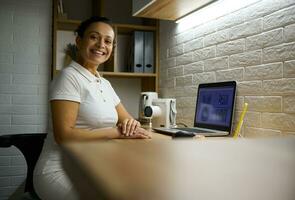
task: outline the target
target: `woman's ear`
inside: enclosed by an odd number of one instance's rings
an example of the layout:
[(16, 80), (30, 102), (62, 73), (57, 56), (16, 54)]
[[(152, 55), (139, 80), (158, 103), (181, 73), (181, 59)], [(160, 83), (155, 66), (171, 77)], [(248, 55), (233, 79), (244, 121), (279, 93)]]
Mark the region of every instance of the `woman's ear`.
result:
[(77, 35), (75, 42), (76, 40), (76, 46), (79, 51), (81, 44), (81, 38), (78, 36)]

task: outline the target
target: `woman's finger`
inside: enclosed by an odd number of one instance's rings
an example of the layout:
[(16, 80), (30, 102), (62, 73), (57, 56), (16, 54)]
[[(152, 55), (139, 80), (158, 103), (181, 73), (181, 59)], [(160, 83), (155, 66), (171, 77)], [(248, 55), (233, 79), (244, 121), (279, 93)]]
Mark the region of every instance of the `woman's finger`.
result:
[(149, 132), (142, 128), (138, 128), (138, 129), (135, 133), (135, 134), (143, 136), (146, 138), (151, 138), (152, 134), (153, 133)]
[(151, 134), (149, 132), (145, 131), (145, 132), (140, 133), (141, 138), (147, 139), (151, 139)]
[(133, 135), (134, 133), (140, 125), (140, 123), (138, 121), (134, 120), (133, 121), (133, 122), (131, 126), (130, 133), (130, 135)]
[(126, 119), (123, 121), (124, 127), (123, 131), (125, 131), (125, 135), (133, 135), (134, 131), (138, 129), (137, 128), (141, 126), (139, 122), (137, 120), (133, 119)]
[(128, 125), (128, 123), (129, 119), (125, 119), (122, 123), (122, 133), (125, 135), (129, 134), (128, 133), (127, 129)]
[(131, 133), (130, 130), (131, 132), (131, 128), (133, 120), (134, 119), (129, 119), (127, 120), (126, 121), (126, 133), (128, 136), (132, 134)]
[[(128, 135), (130, 136), (125, 135), (121, 135), (121, 138), (128, 139), (151, 139), (152, 137), (152, 133), (147, 131), (143, 129), (144, 130), (141, 130), (136, 132), (135, 131), (133, 135)], [(138, 128), (141, 129), (143, 128)]]

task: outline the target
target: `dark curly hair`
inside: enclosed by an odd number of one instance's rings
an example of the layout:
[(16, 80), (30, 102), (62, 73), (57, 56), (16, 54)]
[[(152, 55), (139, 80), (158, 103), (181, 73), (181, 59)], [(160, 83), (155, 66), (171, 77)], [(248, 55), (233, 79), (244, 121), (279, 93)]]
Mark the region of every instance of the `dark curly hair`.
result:
[(101, 22), (105, 23), (111, 26), (115, 34), (114, 28), (113, 28), (111, 20), (105, 17), (93, 16), (91, 18), (87, 19), (86, 20), (81, 22), (81, 23), (75, 31), (75, 32), (79, 37), (83, 38), (84, 34), (86, 30), (92, 23)]

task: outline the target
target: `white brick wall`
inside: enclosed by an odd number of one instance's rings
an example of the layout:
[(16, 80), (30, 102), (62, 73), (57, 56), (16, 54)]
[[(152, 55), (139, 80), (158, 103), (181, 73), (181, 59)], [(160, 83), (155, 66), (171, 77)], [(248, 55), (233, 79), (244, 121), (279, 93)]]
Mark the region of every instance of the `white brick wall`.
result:
[[(29, 133), (46, 132), (47, 122), (47, 88), (50, 75), (51, 55), (51, 1), (45, 0), (26, 0), (22, 1), (16, 0), (0, 0), (0, 22), (1, 26), (0, 37), (0, 134)], [(26, 164), (24, 158), (21, 154), (14, 146), (10, 148), (0, 148), (0, 200), (13, 199), (17, 198), (20, 194), (23, 188), (26, 174)]]
[(235, 116), (235, 122), (237, 122), (244, 102), (249, 102), (249, 110), (247, 114), (243, 129), (244, 134), (249, 137), (291, 134), (295, 134), (295, 7), (295, 0), (262, 0), (257, 3), (204, 24), (181, 32), (174, 22), (161, 21), (160, 26), (160, 97), (177, 97), (178, 122), (183, 122), (189, 125), (193, 125), (196, 89), (199, 83), (232, 80), (236, 80), (238, 84), (237, 100)]

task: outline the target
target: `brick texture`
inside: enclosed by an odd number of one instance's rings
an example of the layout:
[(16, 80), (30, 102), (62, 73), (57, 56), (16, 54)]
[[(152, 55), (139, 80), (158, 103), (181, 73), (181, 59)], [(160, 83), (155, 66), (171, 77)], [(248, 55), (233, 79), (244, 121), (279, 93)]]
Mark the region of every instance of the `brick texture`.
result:
[[(283, 41), (283, 28), (279, 28), (279, 29), (272, 30), (264, 33), (252, 36), (246, 38), (246, 50), (249, 51), (249, 50), (262, 49), (262, 48), (276, 45), (281, 44)], [(288, 35), (289, 35), (289, 32), (285, 34)], [(287, 37), (289, 36), (285, 36)]]
[[(39, 132), (45, 132), (47, 125), (47, 93), (50, 74), (49, 68), (51, 61), (51, 1), (43, 0), (17, 1), (18, 0), (4, 0), (0, 2), (0, 21), (1, 25), (0, 40), (0, 124), (0, 134), (30, 133)], [(14, 147), (8, 148), (0, 148), (0, 199), (18, 199), (22, 192), (27, 170), (25, 159), (18, 149)]]
[(284, 32), (284, 38), (286, 42), (290, 42), (295, 40), (295, 24), (291, 24), (291, 25), (285, 27)]
[(290, 60), (292, 61), (288, 61), (284, 62), (284, 66), (283, 70), (284, 72), (283, 76), (286, 78), (295, 78), (295, 60)]
[[(295, 114), (295, 96), (286, 96), (284, 97), (283, 98), (283, 111), (286, 113), (291, 113)], [(295, 132), (295, 129), (294, 130)]]
[[(295, 35), (295, 0), (262, 0), (245, 8), (198, 26), (193, 27), (183, 32), (174, 24), (164, 25), (169, 22), (161, 21), (160, 26), (160, 41), (165, 39), (165, 43), (161, 48), (161, 73), (169, 72), (169, 80), (174, 80), (174, 86), (168, 88), (164, 82), (160, 82), (160, 96), (165, 97), (177, 97), (177, 120), (191, 125), (194, 117), (195, 104), (194, 104), (197, 87), (199, 83), (233, 80), (238, 81), (235, 116), (234, 123), (238, 121), (244, 102), (249, 103), (249, 110), (246, 115), (243, 130), (243, 134), (247, 137), (262, 137), (280, 135), (295, 134)], [(164, 56), (167, 51), (177, 52), (174, 57), (171, 53), (170, 57)], [(184, 53), (178, 48), (184, 46)], [(171, 59), (175, 59), (172, 64)], [(178, 69), (183, 67), (183, 71)]]

